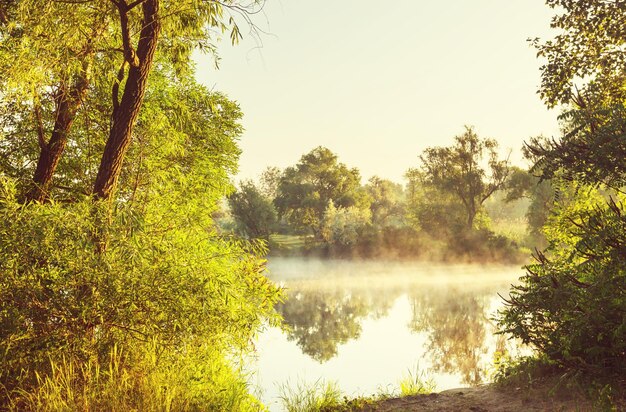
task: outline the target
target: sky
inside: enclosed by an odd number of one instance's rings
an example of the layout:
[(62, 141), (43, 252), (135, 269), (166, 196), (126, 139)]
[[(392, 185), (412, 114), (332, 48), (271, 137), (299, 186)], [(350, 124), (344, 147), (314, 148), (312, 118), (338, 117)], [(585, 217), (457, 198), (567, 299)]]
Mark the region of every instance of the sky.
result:
[(240, 140), (242, 152), (238, 179), (256, 178), (268, 166), (286, 167), (296, 164), (302, 155), (319, 146), (330, 148), (347, 166), (359, 168), (364, 181), (374, 175), (400, 182), (408, 168), (419, 166), (419, 154), (427, 147), (452, 145), (454, 136), (463, 133), (465, 125), (473, 126), (479, 136), (497, 139), (504, 155), (510, 150), (513, 163), (522, 164), (521, 148), (525, 139), (537, 135), (553, 136), (558, 134), (557, 111), (547, 109), (537, 95), (541, 64), (527, 38), (550, 38), (549, 20), (553, 13), (541, 0), (397, 0), (392, 2), (368, 0), (267, 0), (263, 12), (253, 16), (254, 23), (265, 32), (256, 37), (248, 35), (234, 48), (226, 38), (219, 46), (220, 63), (217, 71), (211, 56), (196, 55), (198, 79), (212, 89), (226, 94), (242, 107), (244, 132)]

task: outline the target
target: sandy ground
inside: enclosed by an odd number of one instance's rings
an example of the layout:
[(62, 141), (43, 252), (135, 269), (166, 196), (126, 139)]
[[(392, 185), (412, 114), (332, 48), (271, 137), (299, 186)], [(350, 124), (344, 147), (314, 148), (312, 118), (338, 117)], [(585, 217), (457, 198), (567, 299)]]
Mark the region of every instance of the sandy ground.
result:
[[(511, 388), (503, 389), (492, 386), (481, 386), (483, 387), (455, 389), (427, 395), (420, 395), (402, 398), (388, 399), (366, 407), (361, 411), (365, 412), (410, 411), (462, 411), (477, 412), (564, 411), (595, 411), (610, 410), (595, 406), (589, 400), (567, 393), (556, 396), (546, 396), (546, 390), (529, 391)], [(622, 400), (617, 407), (617, 411), (626, 411), (626, 403)]]

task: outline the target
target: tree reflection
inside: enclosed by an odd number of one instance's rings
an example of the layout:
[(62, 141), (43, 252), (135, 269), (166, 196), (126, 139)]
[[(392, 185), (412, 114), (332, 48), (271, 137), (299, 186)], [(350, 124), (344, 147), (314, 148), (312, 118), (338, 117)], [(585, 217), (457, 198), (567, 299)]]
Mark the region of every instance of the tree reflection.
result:
[(288, 298), (284, 303), (277, 305), (276, 309), (283, 317), (285, 323), (289, 326), (288, 339), (296, 342), (303, 352), (319, 362), (325, 362), (336, 356), (339, 346), (359, 337), (361, 332), (361, 322), (365, 317), (379, 318), (386, 315), (394, 299), (386, 294), (371, 294), (364, 291), (355, 292), (339, 291), (294, 291), (288, 292)]
[[(337, 355), (339, 346), (360, 337), (363, 322), (366, 318), (375, 319), (386, 317), (397, 299), (404, 294), (409, 300), (412, 312), (409, 330), (426, 334), (425, 352), (423, 356), (429, 360), (435, 373), (459, 374), (464, 384), (475, 385), (483, 382), (492, 363), (489, 353), (495, 348), (491, 345), (492, 325), (487, 316), (491, 300), (494, 295), (493, 287), (458, 289), (451, 287), (440, 287), (426, 283), (400, 283), (392, 286), (383, 282), (371, 285), (357, 284), (347, 286), (345, 282), (334, 283), (304, 280), (292, 285), (287, 300), (276, 308), (288, 326), (287, 337), (298, 345), (302, 352), (321, 363), (328, 361)], [(504, 342), (496, 342), (496, 350)]]
[(429, 293), (413, 294), (411, 298), (413, 317), (409, 326), (413, 331), (426, 333), (428, 337), (427, 350), (433, 362), (433, 368), (436, 372), (455, 373), (460, 373), (464, 384), (475, 385), (482, 383), (485, 377), (486, 371), (485, 355), (487, 354), (486, 339), (489, 322), (486, 312), (488, 301), (487, 295), (473, 292), (463, 292), (452, 289), (435, 291)]
[(290, 328), (288, 332), (288, 339), (296, 342), (303, 352), (320, 362), (326, 361), (337, 355), (337, 346), (359, 336), (361, 331), (360, 319), (367, 315), (367, 308), (362, 300), (345, 293), (297, 292), (290, 295), (285, 303), (278, 305), (277, 311), (282, 314), (284, 321)]

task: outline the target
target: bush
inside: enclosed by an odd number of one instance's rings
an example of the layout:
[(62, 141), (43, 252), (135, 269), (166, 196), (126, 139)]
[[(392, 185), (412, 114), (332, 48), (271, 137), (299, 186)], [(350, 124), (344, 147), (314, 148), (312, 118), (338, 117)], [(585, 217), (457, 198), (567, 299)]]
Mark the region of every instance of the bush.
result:
[[(133, 409), (139, 390), (135, 385), (152, 388), (171, 387), (172, 380), (180, 380), (176, 387), (184, 387), (185, 405), (201, 405), (206, 399), (190, 388), (200, 385), (208, 394), (219, 389), (213, 381), (221, 376), (233, 376), (233, 382), (241, 379), (236, 370), (212, 375), (215, 364), (230, 368), (229, 355), (247, 349), (251, 338), (263, 322), (276, 318), (273, 305), (280, 297), (279, 291), (262, 273), (264, 261), (255, 256), (260, 251), (245, 244), (218, 237), (210, 227), (198, 225), (187, 213), (177, 214), (175, 205), (170, 209), (160, 207), (141, 215), (119, 203), (114, 214), (88, 199), (71, 204), (21, 205), (16, 202), (10, 184), (5, 182), (0, 204), (0, 384), (9, 395), (0, 402), (6, 404), (21, 399), (29, 402), (50, 396), (62, 382), (58, 378), (88, 398), (103, 386), (124, 392), (123, 375), (137, 381), (127, 387), (128, 409)], [(119, 374), (109, 374), (109, 361), (114, 358), (121, 369)], [(144, 367), (145, 353), (154, 356), (153, 366)], [(115, 384), (104, 384), (103, 379), (117, 379)], [(78, 409), (101, 409), (97, 404)]]
[(459, 260), (471, 262), (491, 262), (516, 263), (523, 262), (526, 256), (520, 248), (515, 242), (504, 236), (498, 235), (487, 229), (480, 229), (478, 230), (463, 230), (458, 232), (455, 237), (451, 237), (448, 241), (448, 246), (446, 252), (446, 256), (448, 260)]
[(611, 201), (607, 204), (585, 208), (575, 204), (560, 217), (560, 222), (553, 222), (552, 227), (561, 228), (561, 233), (553, 233), (549, 244), (558, 251), (549, 255), (537, 253), (537, 263), (527, 266), (527, 273), (522, 279), (522, 284), (513, 288), (505, 309), (500, 314), (499, 324), (502, 330), (531, 344), (550, 359), (561, 365), (597, 372), (623, 374), (626, 369), (626, 219), (623, 204)]

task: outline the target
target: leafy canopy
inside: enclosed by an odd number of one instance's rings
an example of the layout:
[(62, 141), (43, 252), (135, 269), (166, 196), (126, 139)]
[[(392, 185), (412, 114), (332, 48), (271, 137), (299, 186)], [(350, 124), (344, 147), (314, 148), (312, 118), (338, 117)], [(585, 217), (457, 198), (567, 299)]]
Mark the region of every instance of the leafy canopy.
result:
[(360, 189), (360, 174), (357, 168), (349, 169), (345, 164), (338, 162), (337, 156), (328, 149), (323, 147), (319, 147), (302, 156), (298, 165), (285, 169), (278, 186), (278, 194), (274, 201), (277, 208), (281, 215), (286, 217), (293, 225), (302, 229), (308, 229), (319, 235), (324, 213), (331, 200), (336, 207), (343, 208), (354, 206), (361, 208), (369, 206), (367, 198)]
[(497, 142), (492, 139), (481, 139), (471, 127), (466, 127), (465, 133), (455, 137), (454, 145), (447, 147), (428, 147), (420, 157), (422, 163), (421, 167), (425, 183), (441, 191), (452, 195), (459, 199), (465, 208), (467, 227), (471, 229), (476, 216), (486, 199), (503, 186), (509, 173), (509, 160), (499, 160), (497, 152)]

